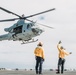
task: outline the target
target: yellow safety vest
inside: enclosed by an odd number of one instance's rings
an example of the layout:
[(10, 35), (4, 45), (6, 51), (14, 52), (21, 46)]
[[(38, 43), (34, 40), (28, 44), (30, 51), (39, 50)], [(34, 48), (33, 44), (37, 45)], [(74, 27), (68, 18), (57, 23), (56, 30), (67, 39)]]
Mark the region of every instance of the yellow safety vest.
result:
[(42, 57), (44, 60), (44, 51), (42, 47), (39, 46), (37, 47), (36, 48), (34, 51), (35, 56)]
[(60, 48), (61, 46), (59, 43), (57, 46), (59, 53), (59, 58), (65, 58), (66, 55), (69, 55), (69, 53), (65, 51), (65, 50)]

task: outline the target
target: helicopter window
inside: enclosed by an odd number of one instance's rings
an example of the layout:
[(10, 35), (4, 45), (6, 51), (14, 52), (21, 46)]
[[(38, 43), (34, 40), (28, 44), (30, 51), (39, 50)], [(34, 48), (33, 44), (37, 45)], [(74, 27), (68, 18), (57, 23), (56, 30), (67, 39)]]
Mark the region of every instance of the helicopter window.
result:
[(25, 33), (25, 30), (24, 31)]
[(19, 26), (15, 28), (14, 27), (13, 32), (15, 32), (17, 34), (18, 33), (22, 33), (22, 26)]
[(29, 23), (27, 26), (27, 28), (28, 30), (31, 26)]

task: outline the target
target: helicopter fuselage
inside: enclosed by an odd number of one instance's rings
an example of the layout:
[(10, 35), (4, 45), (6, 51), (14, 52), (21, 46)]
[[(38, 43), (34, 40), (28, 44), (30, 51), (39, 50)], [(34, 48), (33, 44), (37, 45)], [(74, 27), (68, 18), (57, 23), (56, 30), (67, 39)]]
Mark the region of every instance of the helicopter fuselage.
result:
[(32, 38), (40, 35), (43, 31), (44, 30), (38, 27), (40, 26), (37, 26), (35, 22), (29, 23), (25, 23), (23, 19), (20, 20), (12, 26), (8, 28), (3, 29), (7, 32), (9, 33), (7, 34), (1, 35), (0, 37), (0, 41), (5, 40), (11, 40), (18, 41), (16, 40), (24, 41), (28, 41), (32, 39)]

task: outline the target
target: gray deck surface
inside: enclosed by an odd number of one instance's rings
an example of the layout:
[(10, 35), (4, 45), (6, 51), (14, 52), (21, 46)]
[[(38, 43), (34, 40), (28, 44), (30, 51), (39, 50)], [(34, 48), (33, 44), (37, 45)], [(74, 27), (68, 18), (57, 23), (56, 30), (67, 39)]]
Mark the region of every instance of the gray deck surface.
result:
[[(0, 71), (0, 75), (36, 75), (35, 72), (36, 71), (17, 71), (13, 70), (11, 71), (3, 70), (5, 71)], [(65, 74), (56, 74), (56, 72), (55, 71), (51, 71), (47, 70), (46, 72), (46, 70), (42, 72), (44, 73), (41, 75), (76, 75), (76, 71), (67, 71), (63, 73)], [(37, 75), (38, 75), (38, 74), (37, 73)]]

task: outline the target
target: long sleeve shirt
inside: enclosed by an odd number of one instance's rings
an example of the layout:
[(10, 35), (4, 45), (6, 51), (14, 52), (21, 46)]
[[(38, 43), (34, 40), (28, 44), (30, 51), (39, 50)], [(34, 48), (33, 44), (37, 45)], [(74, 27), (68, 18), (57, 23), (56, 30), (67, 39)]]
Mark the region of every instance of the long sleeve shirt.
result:
[(69, 53), (65, 51), (65, 50), (60, 48), (61, 46), (59, 43), (57, 46), (59, 53), (59, 58), (65, 58), (66, 55), (69, 55)]
[(40, 57), (44, 59), (44, 51), (42, 47), (39, 46), (35, 48), (34, 52), (35, 56), (36, 56)]

